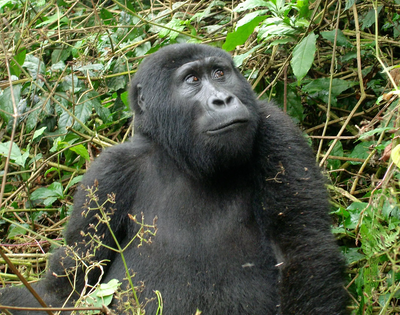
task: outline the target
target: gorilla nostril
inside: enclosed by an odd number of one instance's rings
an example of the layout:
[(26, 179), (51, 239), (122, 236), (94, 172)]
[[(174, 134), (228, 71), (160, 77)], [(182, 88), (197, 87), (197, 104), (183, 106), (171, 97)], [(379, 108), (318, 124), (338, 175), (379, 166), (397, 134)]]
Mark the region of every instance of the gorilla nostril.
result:
[(212, 104), (218, 106), (222, 106), (226, 104), (223, 100), (219, 98), (215, 98), (214, 100), (213, 98)]
[(226, 99), (225, 103), (228, 104), (232, 103), (233, 101), (233, 96), (228, 96)]

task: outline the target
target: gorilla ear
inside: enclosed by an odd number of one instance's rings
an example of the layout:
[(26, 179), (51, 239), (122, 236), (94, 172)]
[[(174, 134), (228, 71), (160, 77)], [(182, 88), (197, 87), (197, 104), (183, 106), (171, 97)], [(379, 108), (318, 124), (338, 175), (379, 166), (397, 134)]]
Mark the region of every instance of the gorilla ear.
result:
[(143, 85), (139, 84), (136, 86), (137, 92), (137, 103), (140, 108), (143, 113), (146, 109), (145, 101), (142, 92), (142, 86)]

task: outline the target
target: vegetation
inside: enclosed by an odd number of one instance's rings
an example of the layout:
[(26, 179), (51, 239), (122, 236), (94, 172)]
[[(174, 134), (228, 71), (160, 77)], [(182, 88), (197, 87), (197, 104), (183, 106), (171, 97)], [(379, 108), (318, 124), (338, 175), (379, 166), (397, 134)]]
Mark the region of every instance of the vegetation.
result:
[[(0, 227), (1, 249), (29, 281), (36, 280), (44, 270), (50, 244), (56, 246), (63, 243), (61, 232), (71, 209), (73, 191), (91, 161), (106, 147), (125, 141), (132, 134), (131, 115), (127, 99), (127, 86), (143, 57), (168, 44), (180, 42), (204, 43), (221, 47), (232, 52), (236, 63), (261, 98), (275, 100), (303, 129), (317, 155), (317, 160), (328, 176), (334, 224), (333, 229), (348, 263), (348, 289), (352, 314), (395, 314), (400, 312), (400, 238), (399, 181), (400, 177), (399, 104), (400, 61), (400, 0), (337, 1), (305, 0), (261, 0), (231, 1), (211, 0), (176, 2), (171, 1), (79, 0), (0, 0), (1, 31), (0, 37), (0, 158), (1, 190)], [(4, 260), (0, 259), (0, 284), (16, 283), (18, 277), (10, 271)], [(108, 299), (117, 286), (113, 283), (102, 292)]]

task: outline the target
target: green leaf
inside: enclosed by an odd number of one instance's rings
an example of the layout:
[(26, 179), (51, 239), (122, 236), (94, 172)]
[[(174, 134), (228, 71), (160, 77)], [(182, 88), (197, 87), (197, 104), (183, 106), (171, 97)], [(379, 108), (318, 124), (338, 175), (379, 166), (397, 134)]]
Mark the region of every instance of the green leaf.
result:
[(72, 186), (81, 181), (82, 181), (83, 175), (78, 175), (80, 176), (77, 176), (70, 181), (67, 186), (66, 189), (67, 190)]
[[(365, 159), (369, 156), (370, 151), (370, 147), (376, 143), (372, 141), (364, 141), (366, 142), (362, 142), (355, 146), (355, 147), (349, 156), (350, 157), (352, 158)], [(353, 165), (361, 164), (363, 163), (359, 162), (350, 161), (349, 163)]]
[(237, 22), (235, 31), (236, 30), (240, 27), (250, 22), (255, 18), (262, 15), (267, 17), (270, 16), (265, 14), (269, 11), (267, 10), (259, 10), (247, 14), (241, 19)]
[(97, 293), (95, 294), (99, 297), (102, 297), (114, 294), (115, 292), (121, 284), (117, 279), (113, 279), (106, 283), (106, 284), (104, 283), (100, 284), (99, 288), (97, 289)]
[(51, 55), (52, 65), (56, 65), (60, 62), (63, 62), (53, 68), (52, 66), (52, 70), (56, 70), (58, 68), (62, 69), (66, 67), (65, 66), (64, 62), (68, 59), (71, 54), (72, 49), (71, 47), (67, 47), (63, 44), (61, 45), (57, 45), (54, 49)]
[[(75, 106), (75, 116), (84, 124), (86, 123), (90, 116), (92, 112), (92, 103), (93, 102), (89, 101), (82, 104)], [(65, 128), (72, 125), (73, 118), (65, 111), (61, 114), (61, 115), (59, 119), (59, 128)], [(73, 125), (73, 128), (77, 130), (81, 130), (83, 128), (82, 127), (76, 120)]]
[(391, 158), (394, 164), (398, 167), (400, 167), (400, 145), (399, 143), (396, 147), (391, 150)]
[[(30, 54), (27, 54), (23, 66), (25, 68), (26, 68), (32, 77), (32, 78), (36, 80), (38, 72), (40, 74), (44, 74), (45, 72), (45, 64), (38, 58)], [(38, 81), (42, 83), (40, 84), (43, 84), (42, 79)]]
[(81, 144), (78, 145), (70, 148), (68, 149), (76, 153), (84, 158), (88, 161), (90, 160), (89, 154), (86, 148)]
[[(14, 112), (11, 94), (11, 90), (8, 86), (4, 91), (2, 95), (0, 95), (0, 116), (6, 123), (11, 119)], [(13, 86), (13, 92), (15, 100), (16, 105), (20, 102), (21, 92), (22, 87), (20, 84)]]
[(48, 127), (43, 127), (35, 131), (32, 139), (33, 140), (35, 139), (44, 133), (44, 132), (47, 128)]
[(316, 49), (316, 40), (317, 36), (313, 33), (311, 33), (301, 41), (301, 42), (297, 44), (293, 51), (292, 59), (290, 63), (294, 74), (296, 77), (299, 85), (301, 81), (305, 76), (311, 67), (313, 62)]
[[(313, 80), (309, 83), (302, 87), (302, 91), (310, 94), (314, 94), (313, 97), (319, 97), (323, 102), (328, 103), (329, 95), (329, 90), (330, 78), (321, 78), (319, 79)], [(336, 78), (332, 80), (332, 88), (331, 92), (332, 98), (332, 104), (336, 104), (336, 100), (339, 95), (344, 91), (358, 84), (357, 82), (344, 80)]]
[[(353, 47), (353, 46), (348, 40), (341, 30), (338, 30), (337, 37), (337, 44), (338, 46), (349, 47)], [(335, 35), (335, 30), (331, 30), (333, 31), (329, 31), (321, 32), (321, 34), (324, 39), (328, 40), (332, 43), (334, 43)]]
[(246, 52), (246, 53), (239, 55), (234, 56), (233, 59), (234, 63), (236, 67), (240, 67), (245, 59), (251, 56), (253, 52), (260, 48), (262, 45), (260, 44), (255, 46), (251, 49)]
[(308, 0), (297, 0), (296, 6), (299, 11), (299, 16), (302, 17), (308, 17), (310, 11), (309, 8), (309, 4)]
[(271, 5), (269, 2), (261, 0), (247, 0), (244, 2), (239, 4), (233, 11), (236, 12), (240, 12), (258, 7), (270, 7)]
[(363, 259), (365, 259), (365, 255), (361, 253), (360, 254), (360, 250), (357, 246), (356, 248), (343, 247), (343, 253), (346, 259), (348, 265), (349, 264), (354, 263)]
[(100, 12), (100, 15), (102, 20), (104, 24), (108, 25), (110, 24), (110, 20), (113, 19), (114, 15), (109, 11), (104, 8), (102, 8)]
[[(12, 142), (12, 147), (10, 157), (11, 161), (12, 160), (17, 164), (21, 166), (24, 166), (27, 158), (28, 158), (29, 154), (24, 154), (23, 156), (17, 144), (13, 143)], [(4, 143), (0, 143), (0, 155), (7, 156), (8, 156), (9, 152), (9, 148), (11, 143), (10, 141)]]
[(244, 44), (248, 38), (253, 32), (256, 26), (258, 26), (260, 22), (261, 22), (267, 18), (267, 16), (257, 16), (251, 21), (246, 24), (241, 26), (234, 32), (227, 35), (226, 40), (222, 47), (225, 51), (230, 51), (236, 48), (236, 46)]
[(53, 204), (56, 200), (60, 198), (63, 199), (64, 197), (62, 184), (58, 182), (53, 182), (52, 184), (47, 187), (42, 187), (34, 191), (31, 195), (31, 199), (34, 200), (38, 200), (43, 199), (43, 203), (45, 206), (49, 206)]
[(344, 11), (348, 10), (350, 8), (354, 5), (356, 0), (346, 0), (346, 5)]
[(19, 77), (20, 74), (22, 70), (21, 71), (20, 65), (21, 67), (24, 63), (26, 56), (26, 49), (24, 49), (22, 50), (14, 56), (13, 60), (11, 60), (10, 67), (11, 74), (15, 75), (15, 76)]
[(20, 224), (26, 228), (27, 229), (22, 228), (22, 227), (11, 224), (8, 231), (8, 237), (9, 239), (13, 239), (18, 235), (25, 235), (27, 232), (28, 227), (29, 229), (29, 225), (24, 223), (25, 224)]
[(388, 131), (394, 129), (391, 127), (380, 127), (364, 133), (360, 135), (359, 139), (361, 140), (367, 138), (368, 138), (378, 133), (380, 133)]
[(177, 19), (174, 18), (168, 22), (165, 26), (166, 26), (170, 29), (164, 28), (158, 33), (158, 36), (161, 38), (167, 37), (165, 36), (169, 35), (170, 39), (174, 40), (179, 34), (180, 33), (176, 32), (169, 30), (172, 29), (182, 32), (186, 26), (183, 22), (185, 22), (184, 21)]
[[(368, 13), (361, 19), (362, 23), (362, 25), (361, 29), (363, 30), (372, 26), (375, 22), (375, 9), (371, 8)], [(378, 16), (382, 8), (382, 6), (380, 6), (377, 8)]]
[[(102, 307), (102, 305), (104, 305), (108, 306), (111, 302), (113, 298), (113, 295), (121, 284), (117, 279), (112, 279), (107, 283), (103, 283), (92, 293), (84, 299), (83, 304), (84, 305), (88, 305), (94, 307)], [(84, 313), (91, 314), (96, 314), (99, 312), (97, 311), (88, 311)]]
[(30, 108), (28, 109), (32, 111), (28, 114), (28, 116), (26, 120), (26, 127), (28, 132), (30, 132), (35, 128), (39, 121), (40, 121), (39, 116), (41, 109), (43, 106), (43, 101), (39, 101), (33, 108)]

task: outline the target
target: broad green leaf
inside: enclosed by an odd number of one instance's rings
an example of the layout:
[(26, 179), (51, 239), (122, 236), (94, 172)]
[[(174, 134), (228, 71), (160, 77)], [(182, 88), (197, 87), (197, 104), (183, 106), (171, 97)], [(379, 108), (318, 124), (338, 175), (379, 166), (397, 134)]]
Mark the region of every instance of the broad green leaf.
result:
[(32, 140), (36, 139), (38, 137), (43, 134), (47, 127), (43, 127), (35, 131), (33, 136)]
[[(44, 74), (46, 70), (44, 62), (39, 59), (31, 54), (27, 54), (23, 66), (23, 67), (27, 69), (33, 79), (37, 79), (37, 74)], [(38, 84), (44, 85), (42, 84), (44, 84), (42, 80), (38, 80)]]
[[(361, 29), (363, 30), (372, 26), (375, 22), (375, 11), (373, 8), (368, 11), (368, 12), (361, 20), (362, 24)], [(382, 6), (380, 6), (377, 8), (378, 16), (382, 8)]]
[[(64, 44), (60, 45), (57, 45), (54, 49), (51, 55), (52, 65), (52, 70), (56, 70), (57, 68), (61, 70), (65, 67), (64, 61), (68, 59), (71, 54), (72, 48), (68, 46), (67, 48)], [(61, 62), (61, 64), (57, 65), (57, 64)]]
[(354, 248), (346, 247), (344, 245), (343, 250), (344, 248), (343, 253), (346, 259), (348, 265), (349, 264), (354, 263), (360, 260), (365, 259), (365, 255), (361, 253), (360, 252), (360, 248), (356, 247)]
[(49, 17), (43, 18), (47, 20), (45, 20), (42, 22), (36, 25), (37, 28), (39, 28), (43, 26), (57, 21), (57, 24), (68, 24), (69, 20), (66, 16), (60, 19), (60, 15), (56, 13), (56, 14), (53, 15)]
[(117, 279), (113, 279), (108, 282), (109, 283), (104, 283), (100, 284), (99, 289), (98, 287), (96, 295), (99, 297), (102, 297), (114, 294), (115, 292), (121, 284)]
[(398, 167), (400, 167), (400, 145), (399, 143), (396, 147), (391, 150), (391, 158), (394, 164)]
[(79, 175), (79, 176), (74, 177), (68, 184), (66, 188), (67, 191), (69, 188), (77, 183), (80, 183), (78, 182), (82, 181), (83, 175)]
[(164, 28), (158, 33), (158, 34), (160, 38), (165, 38), (168, 34), (171, 40), (176, 39), (176, 38), (179, 34), (180, 33), (176, 32), (169, 30), (172, 29), (176, 30), (180, 32), (183, 31), (186, 26), (183, 22), (185, 22), (181, 20), (177, 19), (174, 19), (174, 18), (168, 22), (165, 26), (166, 26), (170, 29)]
[(17, 226), (13, 224), (11, 224), (8, 230), (8, 237), (9, 239), (13, 239), (18, 235), (25, 235), (27, 232), (28, 227), (29, 229), (29, 225), (24, 223), (25, 224), (21, 224), (27, 229), (22, 228), (24, 227)]
[(346, 5), (344, 11), (348, 10), (349, 9), (354, 5), (356, 0), (346, 0)]
[[(317, 97), (321, 99), (324, 103), (328, 103), (329, 99), (329, 86), (330, 78), (321, 78), (319, 79), (313, 80), (309, 83), (302, 87), (302, 91), (310, 94), (314, 94), (313, 97)], [(332, 82), (332, 87), (331, 94), (332, 96), (331, 101), (334, 106), (337, 101), (337, 97), (344, 91), (358, 84), (357, 82), (353, 81), (349, 81), (335, 78)]]
[(81, 144), (70, 148), (68, 149), (76, 153), (84, 158), (88, 161), (90, 160), (89, 154), (86, 148)]
[(368, 206), (368, 204), (363, 202), (354, 202), (349, 206), (348, 206), (346, 210), (348, 211), (349, 215), (346, 219), (344, 223), (345, 227), (348, 229), (354, 229), (358, 224), (361, 212)]
[(299, 11), (299, 15), (301, 18), (304, 17), (308, 17), (310, 11), (309, 8), (309, 1), (307, 0), (297, 0), (296, 6)]
[[(84, 124), (86, 123), (90, 116), (92, 112), (92, 106), (91, 101), (89, 101), (82, 104), (75, 106), (75, 111), (74, 113), (77, 118)], [(59, 120), (59, 128), (64, 128), (72, 125), (73, 118), (66, 112), (63, 112), (60, 117)], [(73, 125), (73, 128), (77, 130), (81, 130), (83, 128), (82, 127), (76, 120)]]
[[(353, 47), (353, 46), (348, 40), (341, 30), (338, 30), (337, 39), (337, 44), (338, 46), (349, 47)], [(329, 31), (321, 32), (322, 37), (327, 40), (328, 40), (332, 43), (334, 43), (335, 35), (336, 30), (333, 30)]]
[[(259, 10), (247, 14), (241, 19), (237, 22), (236, 26), (236, 30), (240, 27), (250, 22), (255, 18), (258, 16), (264, 15), (269, 11), (267, 10)], [(270, 15), (266, 15), (267, 17)]]
[(234, 56), (233, 59), (234, 63), (236, 67), (240, 67), (245, 59), (251, 56), (253, 52), (260, 48), (262, 46), (261, 44), (256, 46), (255, 46), (251, 49), (246, 52), (246, 53), (239, 55)]
[(247, 0), (244, 2), (239, 4), (233, 11), (236, 12), (240, 12), (258, 7), (269, 7), (272, 5), (269, 2), (261, 0)]
[(35, 128), (39, 121), (39, 116), (43, 103), (44, 102), (40, 101), (32, 108), (29, 109), (32, 110), (28, 115), (28, 116), (26, 120), (26, 127), (28, 132), (32, 131)]
[(236, 48), (236, 46), (244, 44), (248, 38), (252, 33), (254, 31), (255, 27), (259, 25), (260, 21), (261, 22), (268, 17), (266, 16), (258, 16), (253, 19), (253, 20), (246, 24), (239, 27), (235, 32), (227, 34), (226, 40), (222, 47), (225, 51), (230, 51)]
[(44, 175), (46, 177), (49, 173), (54, 172), (59, 172), (60, 170), (60, 169), (56, 167), (52, 167), (48, 169), (47, 169)]
[[(25, 152), (23, 156), (19, 148), (16, 143), (12, 143), (10, 158), (12, 160), (17, 164), (21, 166), (24, 166), (27, 158), (29, 157), (29, 151), (27, 155)], [(0, 143), (0, 155), (7, 156), (8, 156), (9, 153), (10, 141), (8, 141), (4, 143)]]
[(14, 162), (18, 165), (20, 165), (24, 167), (28, 158), (29, 158), (29, 154), (30, 146), (29, 144), (26, 149), (25, 153), (24, 153), (19, 157), (16, 158)]
[(64, 77), (61, 84), (62, 91), (69, 92), (75, 91), (74, 92), (74, 93), (78, 92), (80, 89), (78, 86), (79, 80), (77, 76), (73, 75), (68, 75)]
[(63, 197), (63, 188), (60, 182), (53, 182), (52, 184), (47, 187), (43, 187), (36, 189), (33, 193), (32, 191), (31, 198), (32, 200), (45, 199), (51, 197)]
[(391, 127), (380, 127), (364, 133), (360, 135), (359, 139), (361, 140), (367, 138), (368, 138), (378, 133), (386, 132), (386, 131), (394, 129)]
[[(83, 300), (83, 305), (89, 305), (93, 307), (102, 307), (102, 305), (104, 305), (108, 306), (111, 302), (113, 298), (113, 295), (121, 284), (117, 279), (112, 279), (107, 284), (103, 283), (92, 293)], [(96, 314), (99, 312), (97, 311), (88, 311), (84, 313), (91, 314)]]
[[(305, 116), (304, 113), (304, 107), (302, 103), (301, 98), (298, 93), (295, 86), (291, 84), (287, 86), (286, 96), (287, 98), (287, 112), (297, 123), (303, 121)], [(274, 99), (279, 106), (283, 109), (284, 99), (284, 84), (280, 81), (276, 86), (276, 92), (277, 90), (276, 96)]]
[(11, 60), (10, 67), (11, 74), (15, 75), (15, 76), (19, 77), (20, 74), (22, 70), (21, 71), (20, 65), (21, 67), (24, 63), (26, 56), (26, 49), (24, 49), (22, 50), (14, 56), (13, 60)]
[[(128, 76), (124, 75), (122, 76), (112, 77), (111, 79), (107, 80), (107, 85), (110, 91), (117, 91), (121, 89), (126, 91), (126, 87), (128, 83)], [(117, 74), (118, 73), (126, 72), (128, 69), (124, 58), (121, 57), (116, 60), (113, 70), (113, 73)]]
[(290, 63), (294, 74), (296, 77), (299, 85), (301, 81), (305, 76), (311, 67), (313, 62), (316, 49), (316, 40), (317, 36), (313, 33), (311, 33), (304, 38), (301, 42), (297, 44), (293, 51), (292, 59)]
[[(355, 147), (349, 156), (350, 157), (352, 158), (365, 159), (367, 158), (370, 152), (370, 147), (376, 143), (372, 141), (364, 141), (366, 142), (362, 142), (355, 146)], [(349, 163), (353, 165), (361, 164), (361, 162), (357, 162), (351, 161)]]
[[(0, 116), (6, 123), (11, 119), (14, 112), (11, 94), (11, 90), (8, 86), (4, 91), (2, 95), (0, 95)], [(22, 87), (20, 84), (13, 86), (13, 92), (15, 100), (16, 106), (20, 102), (21, 92)]]
[(104, 8), (102, 8), (100, 12), (100, 15), (102, 20), (105, 25), (109, 25), (110, 24), (110, 20), (113, 19), (114, 15), (109, 11)]
[[(337, 141), (331, 153), (332, 157), (333, 156), (343, 157), (344, 155), (343, 147), (341, 141)], [(329, 159), (328, 157), (327, 163), (328, 161), (327, 168), (331, 170), (335, 170), (339, 168), (342, 163), (340, 160), (333, 159)], [(328, 144), (330, 145), (332, 142), (332, 141)]]
[(291, 26), (289, 22), (289, 24), (284, 20), (278, 17), (269, 17), (262, 23), (257, 35), (257, 36), (259, 40), (264, 39), (276, 38), (276, 36), (291, 36), (291, 39), (293, 38), (292, 36), (298, 33), (298, 31)]

